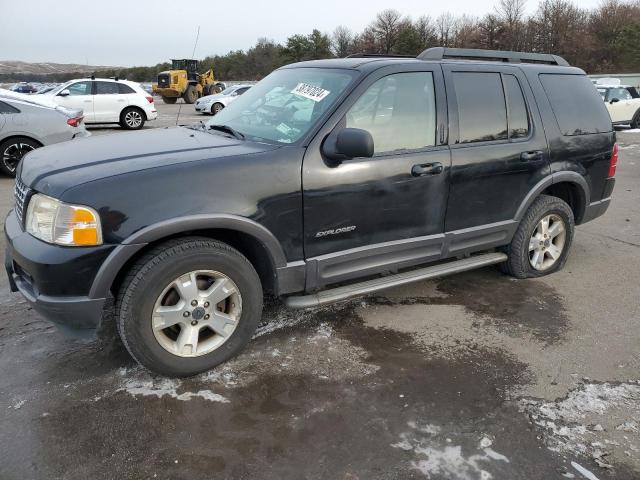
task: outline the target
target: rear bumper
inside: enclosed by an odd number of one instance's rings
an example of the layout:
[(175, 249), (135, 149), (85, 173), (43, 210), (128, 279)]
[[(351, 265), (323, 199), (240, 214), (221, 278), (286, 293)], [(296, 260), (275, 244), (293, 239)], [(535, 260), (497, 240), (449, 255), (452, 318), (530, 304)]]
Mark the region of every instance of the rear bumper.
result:
[(22, 230), (13, 211), (11, 211), (5, 222), (6, 247), (5, 266), (11, 290), (20, 292), (36, 311), (48, 320), (61, 325), (75, 329), (95, 329), (99, 327), (106, 298), (89, 298), (88, 291), (98, 270), (113, 247), (107, 246), (86, 248), (62, 247), (41, 242)]

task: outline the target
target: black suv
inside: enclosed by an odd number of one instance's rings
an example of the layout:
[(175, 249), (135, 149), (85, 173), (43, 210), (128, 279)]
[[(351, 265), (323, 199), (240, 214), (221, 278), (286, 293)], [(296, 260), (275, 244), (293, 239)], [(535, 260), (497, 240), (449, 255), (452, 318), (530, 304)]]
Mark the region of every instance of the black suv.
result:
[(299, 63), (276, 70), (206, 124), (95, 137), (36, 150), (23, 158), (16, 183), (16, 205), (4, 224), (8, 243), (6, 265), (13, 291), (19, 290), (45, 318), (74, 329), (94, 329), (100, 325), (105, 300), (114, 296), (118, 331), (133, 357), (149, 369), (166, 375), (184, 376), (207, 370), (237, 354), (252, 336), (261, 318), (263, 292), (283, 297), (289, 307), (311, 307), (405, 283), (494, 264), (517, 278), (539, 277), (563, 268), (576, 226), (603, 214), (610, 202), (617, 159), (615, 133), (601, 97), (582, 71), (553, 55), (434, 48), (413, 59), (367, 56)]

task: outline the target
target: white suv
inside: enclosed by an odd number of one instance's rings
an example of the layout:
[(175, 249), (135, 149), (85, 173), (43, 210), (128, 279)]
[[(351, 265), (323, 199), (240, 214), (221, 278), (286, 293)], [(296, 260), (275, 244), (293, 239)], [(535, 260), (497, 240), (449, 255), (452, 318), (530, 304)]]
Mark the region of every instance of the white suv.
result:
[(616, 84), (608, 85), (597, 84), (596, 87), (603, 99), (608, 110), (614, 125), (629, 124), (633, 128), (640, 128), (640, 96), (634, 87)]
[(83, 110), (85, 124), (119, 123), (125, 129), (140, 129), (146, 121), (153, 120), (158, 116), (153, 97), (148, 93), (137, 83), (125, 80), (92, 78), (72, 80), (56, 88), (45, 95), (50, 95), (54, 103), (69, 108)]

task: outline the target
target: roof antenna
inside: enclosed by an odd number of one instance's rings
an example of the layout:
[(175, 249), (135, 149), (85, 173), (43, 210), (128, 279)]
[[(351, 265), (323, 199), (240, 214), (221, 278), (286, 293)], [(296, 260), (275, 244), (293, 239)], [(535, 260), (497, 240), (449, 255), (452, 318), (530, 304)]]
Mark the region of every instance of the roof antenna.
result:
[[(192, 59), (194, 58), (195, 52), (199, 38), (200, 26), (197, 26), (197, 31), (193, 49), (192, 54), (190, 58)], [(179, 108), (176, 119), (176, 126), (178, 126), (179, 118), (180, 116), (182, 103), (179, 103)]]

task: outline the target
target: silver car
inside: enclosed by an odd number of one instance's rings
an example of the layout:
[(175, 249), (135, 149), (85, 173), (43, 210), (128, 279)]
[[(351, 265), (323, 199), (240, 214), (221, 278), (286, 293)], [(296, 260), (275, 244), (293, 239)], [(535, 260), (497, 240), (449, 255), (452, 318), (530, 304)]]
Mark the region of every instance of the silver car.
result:
[(220, 93), (202, 97), (195, 102), (195, 108), (196, 112), (214, 115), (227, 106), (241, 95), (247, 91), (252, 85), (243, 84), (230, 86)]
[(39, 96), (27, 96), (0, 89), (0, 171), (10, 176), (15, 176), (16, 168), (23, 157), (29, 152), (40, 147), (90, 135), (85, 129), (82, 110), (73, 110), (49, 104)]

